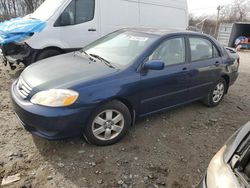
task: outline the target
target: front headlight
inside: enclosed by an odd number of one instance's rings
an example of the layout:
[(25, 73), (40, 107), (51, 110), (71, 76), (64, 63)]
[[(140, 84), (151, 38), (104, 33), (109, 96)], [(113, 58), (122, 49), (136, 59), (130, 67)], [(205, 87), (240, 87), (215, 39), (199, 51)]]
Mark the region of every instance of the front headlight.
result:
[(71, 105), (76, 101), (79, 96), (79, 94), (75, 91), (70, 90), (66, 89), (50, 89), (52, 90), (43, 91), (39, 92), (32, 97), (31, 100), (32, 103), (44, 106), (55, 107), (63, 107)]
[(224, 155), (226, 148), (226, 146), (224, 146), (214, 157), (210, 163), (208, 168), (207, 175), (207, 187), (210, 188), (239, 188), (240, 186), (238, 181), (229, 165), (225, 163), (224, 159)]

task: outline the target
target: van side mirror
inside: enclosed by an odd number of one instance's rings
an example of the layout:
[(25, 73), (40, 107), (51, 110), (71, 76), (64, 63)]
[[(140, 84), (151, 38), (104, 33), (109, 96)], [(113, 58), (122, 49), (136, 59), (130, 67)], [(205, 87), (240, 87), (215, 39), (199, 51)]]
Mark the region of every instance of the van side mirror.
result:
[(71, 25), (71, 20), (70, 13), (68, 12), (63, 12), (59, 18), (59, 24), (57, 21), (57, 26), (66, 26)]
[(144, 65), (144, 69), (149, 70), (163, 70), (165, 66), (165, 62), (161, 60), (153, 60), (146, 62)]

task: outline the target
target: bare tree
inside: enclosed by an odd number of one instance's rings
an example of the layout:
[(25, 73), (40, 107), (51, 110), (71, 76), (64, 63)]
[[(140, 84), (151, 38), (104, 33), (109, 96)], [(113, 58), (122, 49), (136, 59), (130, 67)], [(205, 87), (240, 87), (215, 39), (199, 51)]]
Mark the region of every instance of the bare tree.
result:
[(26, 15), (35, 11), (35, 9), (45, 0), (0, 0), (0, 20), (4, 20), (20, 16), (22, 16)]
[(33, 0), (24, 0), (24, 3), (27, 9), (27, 12), (28, 14), (34, 12), (35, 9)]
[[(228, 23), (239, 22), (250, 21), (250, 17), (248, 17), (250, 12), (250, 0), (234, 0), (233, 3), (228, 5), (224, 5), (220, 12), (219, 17), (219, 22), (218, 24), (222, 22), (230, 22)], [(216, 23), (215, 16), (213, 19), (211, 16), (205, 15), (198, 17), (193, 16), (195, 15), (190, 14), (189, 17), (189, 26), (191, 26), (205, 33), (216, 36), (214, 33), (216, 27)]]
[(224, 7), (221, 11), (220, 20), (225, 22), (240, 22), (247, 21), (247, 14), (249, 10), (250, 6), (250, 0), (234, 0), (232, 4), (224, 6)]

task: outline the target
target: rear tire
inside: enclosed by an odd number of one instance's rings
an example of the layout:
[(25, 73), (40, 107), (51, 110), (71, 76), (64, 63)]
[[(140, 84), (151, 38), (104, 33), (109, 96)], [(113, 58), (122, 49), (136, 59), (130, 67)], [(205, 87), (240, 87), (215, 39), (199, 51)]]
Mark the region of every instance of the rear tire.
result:
[(88, 143), (93, 144), (99, 146), (105, 146), (114, 144), (123, 138), (126, 134), (131, 124), (131, 115), (129, 110), (126, 105), (125, 106), (122, 102), (114, 100), (116, 101), (111, 101), (104, 104), (97, 108), (91, 116), (84, 130), (84, 136)]
[(209, 107), (214, 107), (220, 104), (220, 103), (223, 99), (226, 92), (227, 87), (227, 83), (226, 83), (225, 79), (221, 78), (222, 79), (219, 79), (217, 83), (214, 86), (207, 96), (208, 97), (204, 98), (203, 103)]
[(56, 56), (62, 54), (59, 50), (55, 49), (48, 49), (44, 50), (38, 54), (37, 59), (36, 57), (36, 61), (42, 60), (50, 57)]

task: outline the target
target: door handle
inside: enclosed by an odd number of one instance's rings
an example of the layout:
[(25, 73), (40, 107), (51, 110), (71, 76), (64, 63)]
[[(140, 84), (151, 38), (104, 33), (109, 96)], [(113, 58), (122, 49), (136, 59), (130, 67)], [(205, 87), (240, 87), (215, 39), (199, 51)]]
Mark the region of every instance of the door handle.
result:
[(220, 64), (220, 62), (215, 62), (214, 66), (215, 65), (217, 68)]
[(89, 29), (88, 30), (88, 31), (93, 32), (97, 31), (95, 30), (97, 29), (91, 28)]
[(187, 67), (185, 67), (181, 69), (183, 70), (181, 71), (187, 71)]

